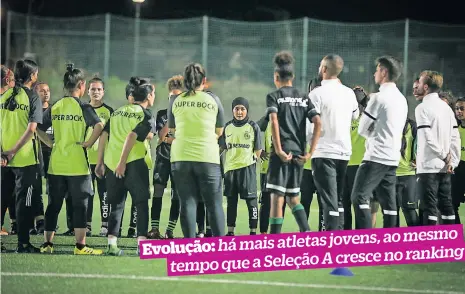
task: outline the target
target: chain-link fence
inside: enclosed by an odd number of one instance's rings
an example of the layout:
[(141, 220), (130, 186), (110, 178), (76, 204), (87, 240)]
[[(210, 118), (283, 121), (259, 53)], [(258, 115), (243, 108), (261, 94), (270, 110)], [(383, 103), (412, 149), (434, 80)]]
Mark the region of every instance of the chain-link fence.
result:
[[(340, 79), (348, 86), (362, 85), (369, 91), (376, 91), (373, 79), (376, 57), (386, 54), (399, 58), (404, 64), (403, 75), (397, 85), (411, 101), (411, 111), (415, 104), (410, 96), (413, 79), (424, 69), (438, 70), (444, 74), (445, 88), (462, 97), (465, 93), (465, 26), (447, 26), (408, 20), (378, 23), (345, 23), (321, 21), (307, 18), (275, 22), (239, 22), (207, 17), (178, 20), (141, 20), (109, 15), (65, 19), (35, 17), (9, 12), (8, 17), (7, 58), (11, 61), (32, 53), (41, 67), (40, 79), (51, 84), (53, 98), (59, 98), (62, 92), (62, 78), (67, 61), (91, 73), (98, 73), (106, 80), (106, 95), (115, 107), (125, 103), (123, 88), (130, 76), (136, 75), (153, 77), (157, 84), (157, 108), (167, 105), (165, 82), (170, 76), (182, 73), (184, 66), (191, 61), (200, 62), (205, 66), (212, 91), (218, 94), (227, 110), (234, 97), (243, 96), (250, 100), (252, 118), (257, 119), (263, 112), (266, 94), (273, 89), (273, 55), (280, 50), (291, 50), (296, 60), (296, 79), (294, 85), (305, 91), (308, 80), (316, 76), (321, 58), (328, 53), (337, 53), (345, 59), (345, 67)], [(135, 30), (137, 21), (140, 26), (138, 38)]]

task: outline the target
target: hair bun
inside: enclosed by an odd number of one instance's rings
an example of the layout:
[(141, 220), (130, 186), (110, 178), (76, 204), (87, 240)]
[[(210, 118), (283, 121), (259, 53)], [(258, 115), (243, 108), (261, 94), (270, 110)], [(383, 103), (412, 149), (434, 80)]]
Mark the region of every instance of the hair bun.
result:
[(74, 68), (74, 64), (72, 63), (70, 63), (66, 65), (66, 67), (67, 71), (71, 73), (72, 71), (73, 73)]
[(293, 64), (294, 62), (294, 58), (290, 52), (286, 51), (282, 51), (275, 55), (274, 59), (274, 63), (278, 66), (281, 67)]
[(129, 83), (134, 86), (139, 86), (141, 81), (139, 78), (140, 77), (131, 77)]

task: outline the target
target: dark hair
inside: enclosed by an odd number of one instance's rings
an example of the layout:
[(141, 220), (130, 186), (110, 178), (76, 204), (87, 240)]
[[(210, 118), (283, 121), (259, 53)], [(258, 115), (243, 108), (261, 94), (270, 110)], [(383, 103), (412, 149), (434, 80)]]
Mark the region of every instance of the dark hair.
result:
[(465, 101), (465, 96), (463, 97), (461, 97), (456, 100), (455, 103), (460, 102), (464, 103)]
[(18, 86), (22, 86), (29, 81), (30, 81), (31, 75), (38, 71), (38, 66), (35, 62), (31, 60), (26, 59), (24, 60), (19, 60), (16, 62), (15, 69), (15, 83), (20, 85)]
[[(131, 78), (127, 87), (126, 88), (126, 94), (128, 98), (130, 94), (134, 97), (134, 101), (141, 102), (145, 101), (146, 100), (148, 95), (154, 90), (154, 85), (150, 84), (150, 80), (146, 78), (132, 77)], [(132, 91), (128, 93), (128, 86), (132, 87)]]
[(64, 75), (63, 81), (65, 90), (72, 91), (76, 89), (78, 85), (82, 82), (85, 82), (85, 77), (84, 73), (81, 69), (75, 68), (74, 69), (74, 64), (70, 63), (71, 64), (67, 64), (66, 69), (67, 67), (67, 71)]
[(311, 79), (308, 84), (308, 93), (309, 93), (315, 89), (316, 88), (321, 86), (321, 81), (320, 77), (316, 77), (312, 79)]
[(14, 111), (17, 107), (17, 103), (15, 97), (19, 94), (20, 90), (24, 85), (26, 83), (30, 81), (31, 76), (38, 71), (38, 65), (32, 60), (25, 59), (23, 60), (18, 60), (15, 65), (14, 75), (15, 77), (15, 85), (13, 89), (12, 94), (5, 102), (5, 108), (10, 111)]
[(401, 68), (402, 66), (400, 61), (395, 58), (391, 56), (383, 56), (378, 58), (377, 57), (376, 64), (384, 68), (388, 71), (388, 77), (389, 81), (394, 82), (398, 80), (401, 75)]
[(190, 63), (185, 67), (184, 74), (184, 85), (187, 90), (187, 95), (195, 94), (195, 89), (199, 87), (202, 83), (203, 80), (206, 76), (205, 71), (201, 64), (197, 63)]
[(294, 77), (294, 58), (292, 54), (288, 51), (282, 51), (277, 53), (274, 57), (273, 61), (275, 65), (275, 73), (278, 73), (279, 79), (282, 82), (286, 82), (293, 79)]
[(1, 67), (1, 87), (5, 87), (7, 85), (6, 80), (13, 72), (7, 67), (3, 65)]
[(90, 84), (95, 83), (100, 83), (102, 84), (102, 88), (105, 89), (105, 85), (103, 80), (96, 75), (90, 80), (89, 81), (88, 83), (90, 88)]

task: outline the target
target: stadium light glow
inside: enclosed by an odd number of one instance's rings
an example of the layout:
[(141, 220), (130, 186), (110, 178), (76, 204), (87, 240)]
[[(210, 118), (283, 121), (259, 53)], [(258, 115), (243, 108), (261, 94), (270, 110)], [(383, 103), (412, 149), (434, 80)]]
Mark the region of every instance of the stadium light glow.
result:
[(135, 3), (141, 3), (145, 2), (145, 0), (131, 0)]

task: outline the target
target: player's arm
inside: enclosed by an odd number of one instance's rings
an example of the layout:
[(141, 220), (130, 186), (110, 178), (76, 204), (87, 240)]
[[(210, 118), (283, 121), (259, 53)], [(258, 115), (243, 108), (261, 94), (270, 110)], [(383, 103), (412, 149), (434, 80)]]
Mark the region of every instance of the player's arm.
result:
[(101, 134), (104, 127), (104, 125), (96, 113), (93, 107), (89, 104), (86, 103), (81, 105), (82, 110), (83, 114), (84, 120), (87, 126), (89, 126), (93, 127), (93, 131), (89, 139), (85, 142), (81, 143), (81, 145), (85, 148), (90, 148), (99, 138)]
[(278, 155), (283, 162), (289, 162), (292, 158), (292, 154), (286, 154), (282, 148), (280, 134), (279, 130), (280, 130), (278, 118), (278, 110), (279, 108), (276, 97), (274, 97), (271, 95), (267, 95), (266, 103), (267, 105), (267, 113), (269, 116), (271, 126), (272, 142), (275, 153)]
[(52, 148), (53, 144), (53, 140), (47, 135), (46, 130), (52, 126), (51, 113), (51, 107), (49, 107), (43, 114), (43, 116), (42, 123), (38, 125), (36, 129), (36, 133), (41, 141), (49, 147)]
[(261, 139), (261, 130), (258, 124), (254, 123), (252, 124), (254, 131), (254, 150), (256, 157), (256, 158), (260, 158), (261, 154), (263, 150), (264, 149), (262, 140)]
[(451, 141), (450, 151), (451, 157), (450, 164), (451, 171), (448, 170), (448, 172), (452, 172), (458, 165), (460, 161), (461, 151), (461, 141), (460, 134), (458, 130), (458, 125), (453, 114), (451, 114), (451, 120), (453, 123), (453, 127)]
[(8, 160), (11, 160), (14, 156), (27, 142), (31, 140), (33, 136), (37, 129), (38, 124), (42, 124), (43, 120), (42, 103), (38, 95), (34, 93), (29, 96), (30, 109), (29, 112), (29, 120), (28, 125), (26, 129), (20, 138), (13, 147), (9, 150), (4, 151), (3, 154), (7, 156)]
[(218, 97), (214, 95), (212, 95), (212, 96), (217, 104), (218, 110), (216, 119), (215, 132), (217, 136), (218, 139), (223, 135), (225, 123), (224, 114), (224, 109), (222, 104)]
[(369, 101), (360, 119), (358, 130), (359, 135), (360, 135), (365, 138), (368, 138), (372, 132), (374, 128), (374, 124), (376, 123), (379, 112), (380, 106), (379, 99), (378, 97), (374, 97), (369, 100)]
[(105, 171), (104, 158), (104, 154), (108, 141), (110, 130), (110, 123), (111, 119), (107, 121), (99, 139), (97, 155), (97, 163), (95, 169), (95, 173), (97, 177), (102, 178), (104, 177)]
[[(175, 138), (176, 125), (175, 118), (172, 110), (173, 104), (176, 99), (179, 96), (173, 97), (175, 98), (170, 99), (168, 108), (167, 112), (167, 116), (168, 120), (167, 125), (168, 129), (173, 135)], [(159, 133), (159, 138), (160, 136), (160, 131)]]
[(151, 126), (150, 122), (151, 116), (146, 113), (146, 114), (143, 120), (128, 134), (124, 143), (123, 148), (117, 168), (115, 169), (115, 173), (117, 177), (121, 178), (124, 176), (127, 160), (130, 153), (136, 142), (136, 141), (143, 142), (145, 141), (147, 136), (151, 130)]
[(313, 154), (320, 138), (321, 137), (322, 123), (320, 115), (321, 111), (321, 98), (315, 91), (311, 91), (309, 95), (309, 99), (308, 104), (306, 115), (309, 121), (313, 123), (313, 127), (312, 136), (310, 142), (310, 147), (309, 154), (306, 155), (307, 160), (311, 154)]
[(431, 119), (428, 114), (427, 110), (420, 106), (415, 109), (415, 117), (416, 119), (418, 132), (420, 132), (424, 134), (426, 144), (434, 155), (439, 158), (443, 160), (448, 164), (450, 160), (450, 154), (443, 150), (438, 143), (431, 129)]
[(268, 126), (269, 122), (269, 115), (266, 115), (261, 118), (261, 119), (257, 121), (257, 125), (258, 125), (261, 131), (261, 132), (265, 132)]

